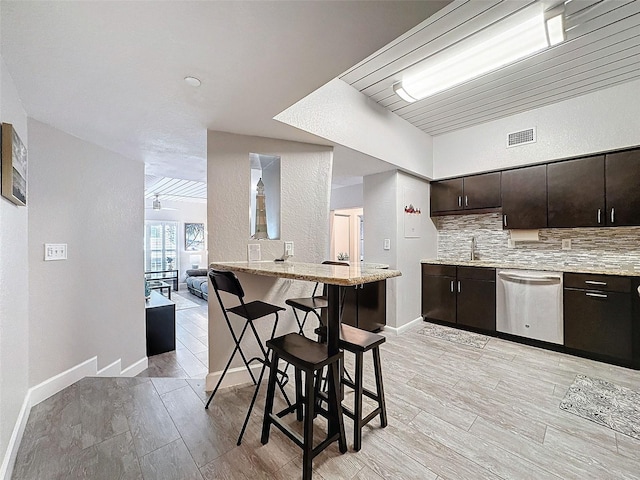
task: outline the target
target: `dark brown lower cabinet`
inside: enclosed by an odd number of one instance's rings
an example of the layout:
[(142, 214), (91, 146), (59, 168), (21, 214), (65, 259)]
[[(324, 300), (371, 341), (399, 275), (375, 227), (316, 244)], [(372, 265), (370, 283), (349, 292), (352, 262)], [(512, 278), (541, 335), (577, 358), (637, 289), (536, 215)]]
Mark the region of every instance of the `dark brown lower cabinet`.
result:
[(342, 315), (342, 322), (355, 327), (369, 331), (377, 331), (386, 325), (386, 281), (379, 281), (351, 287), (345, 287)]
[[(597, 355), (630, 362), (633, 358), (633, 344), (634, 332), (633, 325), (632, 294), (629, 290), (630, 282), (628, 278), (622, 284), (626, 286), (619, 291), (604, 290), (614, 282), (608, 282), (606, 276), (600, 276), (591, 283), (592, 288), (564, 288), (564, 327), (565, 347)], [(575, 284), (571, 279), (577, 275), (565, 274), (565, 286)], [(594, 289), (594, 282), (604, 283), (604, 288), (599, 290)], [(620, 280), (624, 277), (609, 277), (613, 280)]]
[(427, 319), (432, 319), (452, 323), (456, 323), (456, 310), (455, 277), (445, 276), (422, 275), (422, 316)]
[(457, 296), (457, 323), (468, 326), (490, 331), (496, 331), (496, 287), (495, 280), (491, 281), (470, 279), (458, 279), (459, 289)]
[(478, 267), (459, 267), (447, 265), (431, 265), (423, 264), (422, 273), (422, 318), (463, 325), (489, 331), (495, 331), (495, 269)]

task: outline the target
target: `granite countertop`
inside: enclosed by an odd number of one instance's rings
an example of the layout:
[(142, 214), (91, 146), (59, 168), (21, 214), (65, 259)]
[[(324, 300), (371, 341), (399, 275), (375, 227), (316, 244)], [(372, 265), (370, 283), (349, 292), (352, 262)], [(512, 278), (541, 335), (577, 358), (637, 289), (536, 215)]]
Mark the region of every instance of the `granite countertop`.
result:
[(640, 270), (633, 270), (611, 267), (597, 267), (569, 265), (549, 265), (533, 263), (527, 265), (507, 263), (492, 261), (485, 261), (481, 259), (472, 261), (470, 260), (446, 260), (424, 259), (420, 262), (424, 264), (443, 265), (449, 265), (509, 269), (541, 271), (551, 271), (569, 273), (580, 273), (640, 277)]
[(255, 262), (242, 261), (240, 262), (213, 262), (208, 266), (211, 268), (282, 278), (320, 282), (335, 285), (350, 286), (384, 280), (402, 275), (400, 271), (387, 269), (385, 264), (357, 264), (346, 266), (317, 264), (313, 263), (261, 261)]

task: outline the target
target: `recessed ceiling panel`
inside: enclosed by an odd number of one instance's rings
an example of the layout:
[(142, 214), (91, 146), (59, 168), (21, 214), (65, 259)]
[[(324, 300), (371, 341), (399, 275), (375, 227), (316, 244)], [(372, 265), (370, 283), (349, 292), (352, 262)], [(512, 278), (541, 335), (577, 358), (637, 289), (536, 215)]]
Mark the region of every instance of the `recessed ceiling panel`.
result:
[[(343, 74), (340, 78), (378, 103), (429, 134), (437, 135), (515, 114), (640, 78), (640, 2), (636, 0), (576, 0), (565, 2), (566, 40), (560, 44), (514, 63), (414, 103), (404, 101), (394, 93), (392, 85), (402, 79), (403, 71), (424, 59), (436, 54), (445, 54), (448, 48), (529, 5), (534, 1), (491, 0), (483, 1), (457, 0), (395, 41)], [(548, 7), (553, 2), (542, 2)]]

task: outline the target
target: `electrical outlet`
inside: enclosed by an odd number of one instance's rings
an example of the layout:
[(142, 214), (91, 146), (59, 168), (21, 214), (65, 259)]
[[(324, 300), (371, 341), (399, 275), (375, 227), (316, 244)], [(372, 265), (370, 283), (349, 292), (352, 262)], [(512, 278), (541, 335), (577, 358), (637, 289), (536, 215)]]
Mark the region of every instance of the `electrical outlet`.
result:
[(516, 242), (514, 240), (510, 239), (508, 239), (508, 244), (507, 248), (512, 249), (514, 249), (516, 245)]
[(67, 260), (67, 244), (45, 244), (45, 250), (44, 259), (45, 261), (62, 260)]
[(386, 250), (390, 250), (390, 239), (384, 239), (383, 245), (383, 249)]
[(290, 241), (286, 241), (285, 243), (284, 241), (285, 251), (285, 255), (289, 256), (293, 256), (294, 254), (294, 242)]
[(562, 241), (561, 246), (562, 250), (572, 250), (571, 239), (562, 239)]

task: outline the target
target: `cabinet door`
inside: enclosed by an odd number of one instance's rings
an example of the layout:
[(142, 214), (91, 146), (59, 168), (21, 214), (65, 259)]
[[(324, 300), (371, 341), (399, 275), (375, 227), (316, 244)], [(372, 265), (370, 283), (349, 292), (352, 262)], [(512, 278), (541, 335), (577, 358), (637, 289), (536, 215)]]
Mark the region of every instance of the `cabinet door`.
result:
[(640, 224), (640, 149), (606, 155), (605, 162), (606, 196), (607, 220), (609, 226), (636, 226)]
[(462, 210), (463, 178), (449, 180), (439, 181), (431, 183), (431, 212), (438, 212), (460, 210)]
[(457, 297), (457, 323), (468, 326), (490, 331), (496, 331), (496, 297), (495, 282), (491, 281), (486, 281), (466, 279), (459, 279), (457, 285), (458, 290)]
[(455, 277), (433, 276), (422, 276), (422, 316), (427, 319), (433, 319), (452, 323), (456, 323), (456, 306), (455, 283)]
[(502, 172), (501, 182), (503, 221), (503, 229), (534, 229), (547, 227), (547, 212), (546, 165), (535, 166), (511, 170)]
[(605, 175), (604, 156), (593, 157), (549, 164), (547, 168), (548, 212), (548, 227), (593, 227), (605, 224), (606, 217), (605, 206)]
[(464, 196), (463, 201), (463, 209), (493, 208), (501, 206), (500, 182), (501, 176), (500, 172), (472, 176), (464, 178), (463, 192)]
[(608, 292), (601, 292), (573, 289), (564, 289), (564, 326), (565, 346), (586, 352), (602, 355), (628, 361), (632, 361), (632, 324), (631, 295), (626, 293)]
[(358, 290), (358, 286), (351, 286), (343, 288), (344, 296), (342, 302), (342, 323), (355, 327), (358, 327), (358, 296), (357, 298)]
[(367, 283), (359, 287), (357, 291), (358, 301), (358, 321), (357, 328), (369, 331), (377, 331), (386, 325), (386, 281), (375, 282)]

